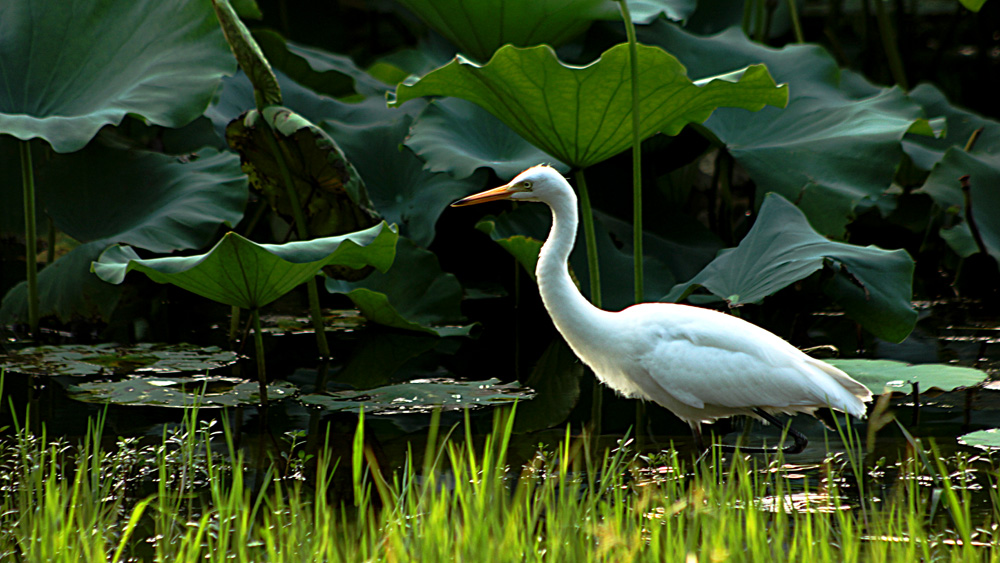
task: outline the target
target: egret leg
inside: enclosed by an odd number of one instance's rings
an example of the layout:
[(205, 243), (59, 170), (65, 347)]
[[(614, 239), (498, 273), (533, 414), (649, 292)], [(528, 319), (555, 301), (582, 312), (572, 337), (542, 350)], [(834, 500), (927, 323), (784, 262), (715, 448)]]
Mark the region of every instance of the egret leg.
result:
[[(724, 451), (734, 451), (738, 450), (744, 453), (772, 453), (780, 450), (784, 454), (797, 454), (802, 452), (808, 444), (808, 439), (800, 432), (789, 426), (787, 430), (788, 435), (794, 440), (794, 443), (787, 446), (770, 448), (766, 447), (738, 446), (740, 447), (723, 444), (717, 445)], [(753, 411), (763, 419), (777, 427), (782, 427), (782, 423), (773, 415), (761, 409), (757, 408)]]

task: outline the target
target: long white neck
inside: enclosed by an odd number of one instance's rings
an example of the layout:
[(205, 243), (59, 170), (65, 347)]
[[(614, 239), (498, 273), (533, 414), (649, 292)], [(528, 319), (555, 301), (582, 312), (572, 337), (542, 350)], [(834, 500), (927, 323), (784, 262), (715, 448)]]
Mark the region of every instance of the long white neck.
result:
[(556, 327), (577, 354), (586, 360), (587, 352), (583, 347), (590, 346), (606, 337), (599, 329), (605, 325), (603, 319), (613, 314), (594, 307), (580, 292), (569, 274), (567, 261), (574, 245), (578, 224), (577, 199), (570, 188), (567, 198), (554, 198), (555, 202), (547, 202), (552, 212), (552, 225), (547, 239), (541, 249), (536, 268), (536, 278), (542, 300)]

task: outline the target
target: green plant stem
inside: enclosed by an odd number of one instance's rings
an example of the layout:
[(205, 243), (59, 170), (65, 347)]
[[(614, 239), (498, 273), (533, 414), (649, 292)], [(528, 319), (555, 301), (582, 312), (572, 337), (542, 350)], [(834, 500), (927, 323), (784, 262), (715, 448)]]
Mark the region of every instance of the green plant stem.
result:
[[(309, 240), (310, 236), (304, 214), (300, 204), (293, 180), (284, 155), (275, 137), (274, 131), (266, 121), (261, 113), (261, 123), (264, 123), (267, 130), (264, 135), (270, 149), (276, 160), (293, 215), (297, 235), (300, 240)], [(330, 350), (326, 337), (315, 277), (306, 282), (310, 307), (310, 313), (316, 337), (319, 355), (324, 358), (330, 358)]]
[(39, 324), (39, 299), (37, 281), (37, 240), (35, 198), (33, 167), (29, 141), (20, 141), (20, 151), (23, 193), (25, 228), (25, 241), (26, 277), (28, 301), (28, 318), (31, 335), (37, 335)]
[(790, 18), (792, 23), (796, 42), (801, 44), (805, 42), (804, 36), (798, 15), (797, 10), (796, 0), (787, 0)]
[(897, 43), (896, 36), (886, 11), (884, 4), (884, 0), (874, 0), (876, 17), (882, 42), (893, 79), (904, 91), (908, 91), (909, 89)]
[(600, 280), (598, 256), (596, 244), (596, 236), (594, 226), (593, 214), (584, 174), (583, 169), (577, 169), (574, 176), (580, 196), (581, 211), (585, 240), (588, 266), (590, 293), (590, 300), (597, 307), (602, 307)]
[(231, 319), (228, 340), (235, 350), (235, 344), (239, 337), (240, 327), (241, 308), (237, 306), (231, 306)]
[(258, 381), (260, 386), (261, 404), (265, 406), (268, 404), (266, 366), (262, 334), (259, 313), (259, 309), (255, 308), (252, 311), (252, 319), (254, 335)]
[(633, 215), (633, 245), (634, 285), (635, 303), (641, 303), (644, 298), (642, 206), (641, 157), (641, 148), (640, 127), (641, 119), (638, 83), (639, 79), (637, 41), (635, 29), (630, 14), (626, 0), (618, 0), (627, 34), (629, 46), (629, 60), (631, 80), (632, 120)]
[(763, 43), (765, 38), (766, 18), (766, 13), (765, 0), (756, 0), (755, 21), (756, 26), (755, 33), (755, 40), (758, 42)]
[(50, 216), (47, 220), (48, 222), (48, 233), (46, 259), (46, 265), (51, 264), (55, 259), (56, 241), (57, 231), (53, 221)]

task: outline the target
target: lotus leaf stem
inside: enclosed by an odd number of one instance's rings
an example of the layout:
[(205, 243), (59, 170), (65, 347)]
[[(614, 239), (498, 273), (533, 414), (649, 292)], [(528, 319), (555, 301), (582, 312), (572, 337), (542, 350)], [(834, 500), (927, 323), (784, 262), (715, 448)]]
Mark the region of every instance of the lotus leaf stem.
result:
[(265, 406), (268, 404), (267, 389), (266, 365), (262, 334), (258, 307), (252, 310), (252, 318), (255, 346), (255, 353), (258, 379), (260, 387), (261, 404)]
[[(599, 267), (593, 214), (585, 179), (583, 169), (577, 169), (574, 176), (580, 196), (581, 211), (587, 254), (590, 289), (590, 298), (595, 306), (601, 307), (601, 293)], [(593, 390), (591, 414), (591, 421), (595, 435), (600, 435), (603, 397), (603, 385), (595, 377), (593, 381), (594, 385)]]
[(21, 170), (22, 174), (25, 232), (26, 279), (28, 300), (27, 304), (29, 327), (32, 335), (37, 335), (39, 326), (39, 298), (37, 280), (37, 239), (35, 195), (33, 165), (29, 141), (20, 141)]
[(641, 303), (644, 298), (643, 250), (641, 159), (641, 149), (640, 126), (641, 120), (638, 83), (639, 79), (637, 39), (635, 29), (626, 0), (618, 0), (628, 38), (629, 50), (629, 61), (631, 81), (632, 152), (633, 194), (633, 250), (635, 303)]

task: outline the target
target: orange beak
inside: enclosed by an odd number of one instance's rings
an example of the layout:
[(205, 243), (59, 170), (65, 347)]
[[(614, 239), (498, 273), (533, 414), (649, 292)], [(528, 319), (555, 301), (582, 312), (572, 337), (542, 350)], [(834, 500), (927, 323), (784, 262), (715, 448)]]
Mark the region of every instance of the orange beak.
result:
[(509, 184), (471, 195), (452, 203), (451, 206), (455, 207), (471, 205), (493, 201), (507, 199), (514, 194), (520, 191)]

